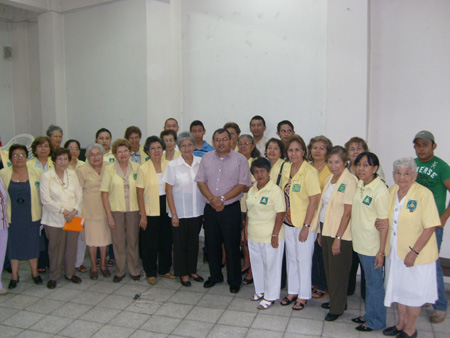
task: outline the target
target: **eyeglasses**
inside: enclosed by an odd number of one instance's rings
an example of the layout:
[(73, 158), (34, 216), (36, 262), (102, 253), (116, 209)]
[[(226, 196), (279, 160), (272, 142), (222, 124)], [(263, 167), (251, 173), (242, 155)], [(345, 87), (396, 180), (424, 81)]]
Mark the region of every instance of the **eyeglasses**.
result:
[(128, 151), (130, 150), (126, 149), (121, 151), (117, 151), (115, 152), (119, 155), (127, 154), (130, 152)]
[(80, 149), (79, 148), (75, 148), (69, 147), (70, 148), (66, 148), (70, 151), (80, 151)]
[(187, 143), (189, 144), (182, 144), (180, 147), (180, 148), (185, 149), (189, 148), (193, 148), (195, 146), (191, 143)]
[(66, 157), (58, 157), (57, 159), (56, 157), (56, 162), (69, 162), (69, 159)]
[(172, 138), (170, 139), (164, 139), (164, 142), (167, 143), (172, 143), (176, 141)]
[(240, 142), (239, 141), (238, 146), (247, 146), (253, 144), (252, 142)]
[(91, 158), (103, 156), (103, 154), (102, 153), (92, 154), (93, 153), (89, 154), (89, 157), (93, 157)]
[(23, 153), (18, 153), (20, 154), (13, 154), (12, 157), (15, 158), (23, 158), (27, 156)]
[(217, 142), (221, 142), (221, 141), (225, 142), (229, 140), (229, 138), (228, 137), (225, 137), (221, 138), (215, 138), (216, 143)]

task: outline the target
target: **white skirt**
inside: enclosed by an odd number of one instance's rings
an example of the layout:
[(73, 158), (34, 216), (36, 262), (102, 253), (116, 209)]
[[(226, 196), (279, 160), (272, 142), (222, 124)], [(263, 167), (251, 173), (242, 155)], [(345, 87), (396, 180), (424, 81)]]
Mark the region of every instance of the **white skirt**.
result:
[(438, 298), (436, 272), (436, 262), (423, 265), (415, 265), (409, 268), (405, 266), (404, 262), (397, 257), (396, 248), (392, 248), (389, 256), (386, 261), (385, 274), (385, 296), (384, 305), (389, 308), (393, 302), (408, 306), (415, 307), (419, 307), (427, 303), (434, 304)]

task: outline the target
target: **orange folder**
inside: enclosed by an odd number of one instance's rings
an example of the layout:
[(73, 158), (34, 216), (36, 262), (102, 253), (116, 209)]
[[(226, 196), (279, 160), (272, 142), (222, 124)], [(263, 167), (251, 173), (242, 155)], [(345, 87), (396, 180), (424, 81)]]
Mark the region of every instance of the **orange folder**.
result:
[(63, 230), (70, 231), (81, 232), (83, 228), (85, 219), (81, 217), (74, 217), (72, 221), (69, 223), (70, 222), (66, 222), (64, 227)]

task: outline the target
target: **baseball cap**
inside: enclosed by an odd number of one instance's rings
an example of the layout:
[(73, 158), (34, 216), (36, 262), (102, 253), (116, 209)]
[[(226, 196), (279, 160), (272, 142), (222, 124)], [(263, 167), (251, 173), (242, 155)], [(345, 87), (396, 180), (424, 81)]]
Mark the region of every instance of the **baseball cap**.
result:
[(435, 142), (435, 140), (434, 136), (431, 132), (424, 130), (419, 132), (415, 135), (415, 136), (413, 140), (413, 144), (417, 138), (419, 138), (427, 142), (431, 141)]

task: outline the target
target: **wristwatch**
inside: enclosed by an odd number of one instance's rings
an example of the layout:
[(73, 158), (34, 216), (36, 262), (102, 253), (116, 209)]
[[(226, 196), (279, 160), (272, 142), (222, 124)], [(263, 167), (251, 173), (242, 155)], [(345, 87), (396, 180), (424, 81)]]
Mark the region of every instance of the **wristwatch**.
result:
[(222, 195), (220, 198), (222, 203), (224, 203), (225, 199), (226, 198)]
[(305, 223), (304, 226), (305, 227), (309, 228), (310, 226), (310, 225)]

